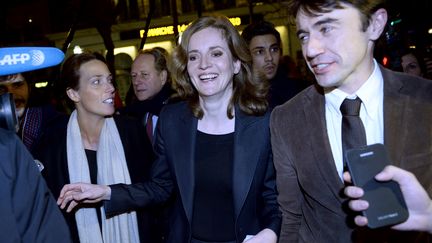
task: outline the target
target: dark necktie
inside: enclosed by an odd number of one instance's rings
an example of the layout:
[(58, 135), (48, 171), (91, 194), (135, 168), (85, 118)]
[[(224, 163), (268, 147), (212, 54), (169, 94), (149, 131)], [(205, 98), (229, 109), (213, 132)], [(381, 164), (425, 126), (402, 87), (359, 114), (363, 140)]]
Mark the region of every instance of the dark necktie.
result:
[(360, 111), (360, 107), (362, 102), (358, 97), (355, 99), (345, 99), (341, 105), (340, 110), (342, 114), (342, 142), (344, 166), (345, 168), (345, 151), (348, 149), (361, 147), (366, 145), (366, 138), (365, 129), (359, 115)]
[(153, 115), (149, 112), (147, 116), (146, 125), (146, 131), (148, 136), (150, 140), (151, 143), (153, 140), (153, 123), (152, 119)]

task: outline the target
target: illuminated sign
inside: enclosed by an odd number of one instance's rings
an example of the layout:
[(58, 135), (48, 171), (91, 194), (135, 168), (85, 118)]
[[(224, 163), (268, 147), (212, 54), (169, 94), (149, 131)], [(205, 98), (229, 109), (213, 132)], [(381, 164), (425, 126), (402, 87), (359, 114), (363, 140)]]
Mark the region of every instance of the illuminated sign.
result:
[[(153, 28), (149, 29), (147, 36), (148, 37), (152, 37), (168, 35), (173, 35), (174, 33), (174, 26), (170, 25), (172, 26), (166, 26)], [(232, 17), (234, 18), (229, 18), (230, 22), (235, 26), (237, 26), (241, 25), (241, 21), (240, 17)], [(180, 33), (184, 32), (189, 25), (190, 24), (182, 24), (177, 26), (178, 30), (179, 34)], [(140, 38), (142, 38), (145, 32), (145, 30), (140, 30)]]
[(38, 88), (42, 88), (47, 86), (48, 84), (48, 82), (37, 82), (39, 83), (35, 83), (35, 87)]

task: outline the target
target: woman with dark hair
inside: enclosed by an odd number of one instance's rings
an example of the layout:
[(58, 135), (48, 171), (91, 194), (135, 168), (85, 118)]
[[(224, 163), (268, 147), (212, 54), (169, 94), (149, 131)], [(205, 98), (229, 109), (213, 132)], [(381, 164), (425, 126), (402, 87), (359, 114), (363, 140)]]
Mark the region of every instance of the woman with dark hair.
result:
[(414, 50), (410, 49), (405, 49), (407, 50), (402, 51), (401, 57), (401, 61), (402, 71), (409, 74), (429, 79), (432, 78), (428, 76), (428, 66), (426, 65), (425, 58), (418, 52)]
[[(62, 78), (67, 96), (74, 103), (75, 109), (70, 116), (67, 126), (54, 135), (46, 138), (38, 150), (36, 157), (44, 164), (45, 168), (42, 173), (55, 197), (59, 196), (61, 188), (66, 184), (76, 182), (84, 182), (105, 185), (117, 183), (131, 184), (147, 179), (153, 157), (151, 145), (145, 134), (144, 127), (137, 121), (120, 117), (112, 117), (114, 110), (114, 88), (112, 82), (112, 76), (106, 64), (95, 55), (85, 53), (70, 56), (64, 63), (62, 69)], [(74, 242), (147, 242), (155, 242), (150, 236), (149, 216), (142, 211), (131, 211), (115, 215), (105, 215), (102, 204), (90, 202), (81, 205), (71, 213), (64, 214), (71, 231)]]
[(133, 185), (120, 184), (108, 186), (91, 185), (84, 183), (65, 185), (57, 202), (64, 208), (68, 205), (68, 211), (83, 202), (104, 200), (106, 213), (121, 212), (165, 201), (173, 192), (177, 192), (170, 218), (170, 231), (167, 236), (167, 242), (185, 243), (216, 242), (268, 242), (275, 243), (280, 229), (281, 217), (276, 199), (277, 195), (269, 134), (269, 116), (266, 99), (267, 83), (256, 80), (251, 71), (251, 58), (247, 45), (227, 18), (221, 17), (203, 17), (193, 22), (182, 35), (181, 43), (175, 50), (170, 68), (176, 90), (185, 101), (165, 106), (159, 118), (156, 140), (154, 145), (157, 158), (152, 171), (152, 181)]

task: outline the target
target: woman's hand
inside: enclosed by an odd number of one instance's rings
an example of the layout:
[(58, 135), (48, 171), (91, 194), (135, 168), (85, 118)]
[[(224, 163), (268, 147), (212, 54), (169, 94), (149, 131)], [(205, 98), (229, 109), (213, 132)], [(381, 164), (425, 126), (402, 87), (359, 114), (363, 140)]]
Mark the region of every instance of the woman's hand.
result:
[(275, 232), (270, 229), (267, 228), (263, 230), (259, 232), (259, 233), (252, 237), (247, 240), (243, 241), (243, 243), (276, 243), (277, 241), (277, 236)]
[(71, 212), (78, 204), (83, 203), (94, 203), (99, 202), (103, 200), (109, 200), (111, 196), (111, 189), (109, 186), (103, 185), (84, 183), (75, 183), (71, 184), (66, 184), (62, 189), (58, 198), (57, 203), (62, 210), (69, 204), (66, 211)]

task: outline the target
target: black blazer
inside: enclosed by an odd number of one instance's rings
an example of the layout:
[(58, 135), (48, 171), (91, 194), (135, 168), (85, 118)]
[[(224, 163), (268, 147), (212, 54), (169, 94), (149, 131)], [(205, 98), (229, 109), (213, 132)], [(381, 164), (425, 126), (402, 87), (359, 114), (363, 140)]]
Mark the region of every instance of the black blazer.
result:
[[(131, 185), (112, 185), (111, 200), (104, 203), (107, 214), (123, 212), (133, 208), (140, 207), (162, 202), (168, 199), (174, 190), (176, 194), (170, 218), (169, 232), (167, 236), (167, 242), (185, 243), (191, 241), (191, 225), (194, 189), (194, 167), (195, 143), (198, 120), (193, 116), (186, 102), (182, 102), (166, 106), (161, 112), (157, 130), (157, 138), (155, 142), (155, 150), (157, 158), (152, 171), (152, 180), (146, 183)], [(271, 152), (269, 126), (269, 114), (262, 116), (248, 116), (236, 108), (236, 116), (234, 142), (233, 194), (234, 199), (236, 236), (238, 242), (242, 242), (246, 235), (254, 235), (264, 228), (268, 228), (279, 234), (281, 218), (277, 203), (277, 193), (275, 183), (275, 174)]]
[[(138, 183), (149, 179), (151, 166), (154, 158), (154, 154), (144, 128), (138, 120), (119, 116), (114, 116), (114, 118), (123, 146), (127, 164), (132, 183)], [(55, 198), (57, 199), (63, 186), (70, 183), (68, 169), (67, 161), (66, 140), (67, 128), (64, 127), (57, 132), (52, 132), (50, 136), (46, 136), (36, 151), (35, 158), (39, 160), (44, 164), (45, 168), (42, 173)], [(137, 215), (140, 237), (141, 242), (156, 242), (159, 237), (155, 233), (157, 230), (154, 222), (154, 218), (150, 211), (143, 209), (137, 210)], [(63, 214), (70, 228), (74, 242), (79, 242), (79, 238), (74, 214), (63, 211)]]

